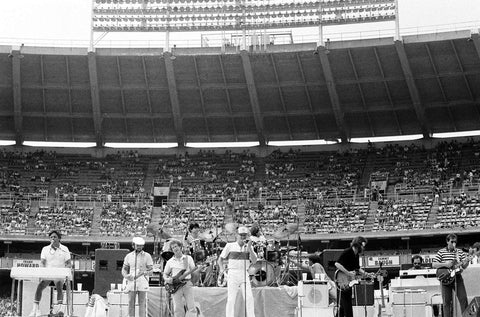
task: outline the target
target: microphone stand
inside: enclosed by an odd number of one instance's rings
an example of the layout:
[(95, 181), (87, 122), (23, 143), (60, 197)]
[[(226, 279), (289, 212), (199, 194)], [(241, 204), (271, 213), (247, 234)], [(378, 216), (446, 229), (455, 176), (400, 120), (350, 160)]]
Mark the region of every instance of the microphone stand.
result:
[[(80, 255), (69, 251), (70, 257), (72, 274), (72, 278), (70, 281), (66, 280), (66, 298), (67, 316), (72, 316), (73, 314), (73, 297), (74, 299), (73, 292), (74, 288), (75, 270), (75, 257), (78, 257), (82, 255)], [(67, 252), (62, 249), (61, 248), (59, 244), (59, 247), (53, 249), (56, 251), (57, 250), (67, 253)], [(57, 288), (57, 299), (58, 297), (58, 292), (63, 292), (63, 289), (58, 290)], [(62, 301), (62, 305), (64, 304)]]
[(134, 283), (133, 292), (134, 300), (133, 304), (134, 316), (135, 314), (136, 299), (137, 293), (137, 289), (136, 284), (137, 278), (136, 280), (137, 270), (137, 259), (138, 253), (135, 245), (135, 251), (134, 249), (135, 255), (134, 273)]
[[(364, 317), (367, 317), (367, 284), (365, 279), (363, 282), (364, 297), (363, 300), (364, 301), (363, 305), (364, 309)], [(362, 251), (362, 268), (364, 272), (364, 274), (366, 274), (365, 267), (366, 261), (365, 263), (365, 258), (364, 251)], [(357, 292), (356, 297), (358, 294)]]
[[(163, 278), (163, 270), (165, 265), (164, 260), (160, 253), (161, 263), (162, 263), (160, 267), (159, 278), (159, 285), (158, 283), (159, 291), (159, 316), (163, 316), (163, 304), (162, 306), (163, 290), (161, 285)], [(163, 222), (161, 225), (159, 232), (154, 235), (154, 241), (157, 237), (158, 233), (163, 233), (163, 229), (165, 224), (168, 219), (168, 216)], [(161, 244), (162, 240), (162, 236), (160, 234), (160, 238), (158, 244)], [(167, 302), (166, 304), (168, 308), (169, 307)], [(164, 300), (167, 301), (167, 300), (168, 299)], [(163, 250), (163, 245), (162, 248)]]

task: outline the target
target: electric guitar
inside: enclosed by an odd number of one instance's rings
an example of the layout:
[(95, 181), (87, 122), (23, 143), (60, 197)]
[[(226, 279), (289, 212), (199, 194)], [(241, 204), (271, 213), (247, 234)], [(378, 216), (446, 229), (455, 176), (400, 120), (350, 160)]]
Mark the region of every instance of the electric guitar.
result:
[(134, 291), (135, 280), (143, 276), (146, 276), (147, 271), (143, 271), (137, 270), (137, 272), (135, 276), (131, 276), (130, 278), (123, 278), (122, 286), (121, 290), (124, 292)]
[(198, 270), (202, 269), (207, 266), (209, 266), (207, 264), (203, 264), (188, 271), (187, 272), (185, 268), (172, 277), (173, 281), (170, 283), (166, 283), (165, 286), (166, 291), (170, 294), (174, 294), (180, 288), (186, 284), (187, 282), (184, 280), (186, 276), (193, 273)]
[(453, 283), (455, 279), (455, 276), (463, 271), (463, 266), (472, 260), (479, 252), (475, 252), (475, 253), (468, 255), (464, 260), (454, 264), (452, 267), (441, 267), (437, 268), (436, 272), (436, 276), (439, 281), (440, 281), (442, 285), (446, 285), (447, 286)]
[(353, 277), (343, 272), (344, 271), (337, 270), (335, 273), (335, 281), (337, 285), (337, 287), (341, 290), (347, 290), (351, 289), (354, 285), (358, 284), (363, 280), (367, 281), (368, 280), (372, 281), (375, 277), (380, 276), (378, 275), (386, 276), (386, 271), (382, 270), (377, 271), (379, 272), (373, 273), (367, 273), (363, 274), (356, 272), (355, 276)]

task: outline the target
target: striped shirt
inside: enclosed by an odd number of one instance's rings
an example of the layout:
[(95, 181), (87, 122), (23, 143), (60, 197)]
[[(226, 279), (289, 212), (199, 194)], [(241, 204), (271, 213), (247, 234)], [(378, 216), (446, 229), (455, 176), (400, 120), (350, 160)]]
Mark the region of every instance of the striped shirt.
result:
[(444, 263), (448, 261), (453, 261), (457, 263), (458, 263), (464, 260), (467, 256), (465, 252), (460, 249), (454, 249), (453, 251), (449, 251), (446, 247), (439, 250), (436, 255), (433, 259), (434, 262), (443, 263)]
[(242, 247), (236, 242), (230, 242), (232, 243), (227, 243), (220, 256), (223, 259), (228, 259), (228, 269), (231, 270), (245, 270), (249, 267), (250, 263), (250, 254), (247, 250), (247, 246), (245, 243)]

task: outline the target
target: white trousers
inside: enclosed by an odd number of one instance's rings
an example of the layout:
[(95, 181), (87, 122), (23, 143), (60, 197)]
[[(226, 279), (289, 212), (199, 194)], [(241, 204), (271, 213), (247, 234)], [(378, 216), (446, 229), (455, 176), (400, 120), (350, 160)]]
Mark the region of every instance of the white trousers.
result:
[(235, 304), (237, 296), (239, 290), (241, 291), (244, 299), (246, 298), (246, 317), (255, 317), (254, 312), (254, 303), (250, 280), (248, 273), (244, 270), (230, 270), (229, 268), (228, 273), (227, 283), (228, 295), (226, 309), (226, 317), (235, 317)]

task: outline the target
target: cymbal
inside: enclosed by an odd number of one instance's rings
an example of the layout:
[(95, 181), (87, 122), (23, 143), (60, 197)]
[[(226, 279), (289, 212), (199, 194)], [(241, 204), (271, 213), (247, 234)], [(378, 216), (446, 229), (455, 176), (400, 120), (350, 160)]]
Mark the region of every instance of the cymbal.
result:
[(238, 227), (238, 224), (234, 223), (228, 223), (226, 224), (225, 225), (225, 231), (230, 234), (236, 234), (236, 231)]
[(163, 227), (162, 229), (159, 224), (151, 223), (146, 227), (147, 234), (149, 234), (160, 239), (168, 239), (172, 238), (172, 235), (167, 232), (166, 231)]
[(165, 231), (167, 230), (163, 229), (161, 229), (157, 235), (158, 238), (168, 240), (166, 239), (171, 239), (172, 237), (173, 236), (169, 233)]
[(205, 231), (207, 232), (203, 232), (199, 234), (199, 236), (201, 240), (205, 240), (207, 242), (211, 242), (213, 241), (215, 237), (211, 231)]
[(298, 230), (298, 224), (292, 223), (294, 224), (289, 224), (282, 226), (281, 226), (273, 233), (273, 237), (277, 239), (284, 239), (291, 235), (296, 233)]
[(159, 224), (151, 223), (149, 224), (148, 224), (146, 228), (147, 234), (156, 235), (158, 232), (160, 228)]

